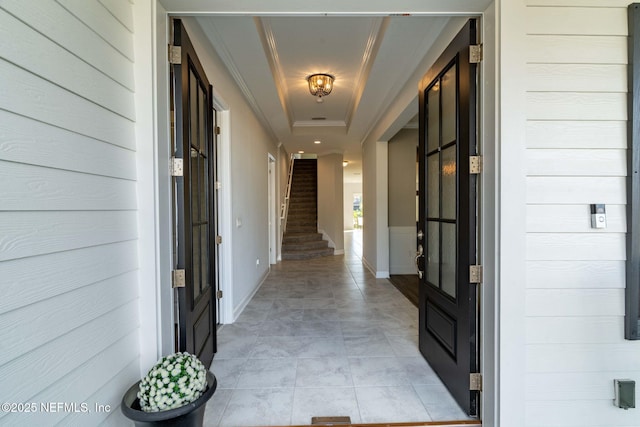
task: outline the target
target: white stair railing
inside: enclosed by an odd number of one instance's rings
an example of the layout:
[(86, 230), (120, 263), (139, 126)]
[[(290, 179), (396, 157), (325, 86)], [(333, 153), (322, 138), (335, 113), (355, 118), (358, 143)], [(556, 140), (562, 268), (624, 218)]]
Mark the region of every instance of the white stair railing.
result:
[(280, 215), (282, 235), (281, 236), (281, 242), (283, 238), (286, 231), (288, 212), (289, 206), (292, 181), (294, 162), (295, 159), (294, 154), (290, 154), (289, 164), (288, 179), (286, 191), (285, 199), (281, 206), (281, 215)]

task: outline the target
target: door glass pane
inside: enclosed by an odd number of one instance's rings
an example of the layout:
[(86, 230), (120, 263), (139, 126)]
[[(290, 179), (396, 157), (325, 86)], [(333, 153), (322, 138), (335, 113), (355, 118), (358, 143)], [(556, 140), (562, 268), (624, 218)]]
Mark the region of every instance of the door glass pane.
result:
[(427, 217), (432, 218), (439, 218), (440, 214), (439, 197), (439, 163), (440, 153), (436, 152), (427, 157)]
[(201, 256), (202, 276), (201, 288), (203, 293), (211, 283), (209, 276), (209, 228), (207, 224), (200, 226), (201, 237), (200, 235), (201, 243)]
[(191, 207), (192, 221), (196, 224), (199, 220), (199, 215), (200, 211), (199, 202), (200, 195), (199, 184), (200, 180), (199, 179), (200, 173), (199, 156), (198, 152), (192, 147), (190, 151), (191, 155), (190, 160), (190, 186), (191, 190), (190, 194), (191, 200)]
[(456, 140), (456, 102), (457, 98), (456, 93), (456, 66), (454, 65), (449, 69), (441, 79), (442, 93), (442, 145), (445, 145), (450, 142)]
[(427, 152), (430, 152), (439, 147), (439, 136), (440, 132), (439, 125), (439, 83), (437, 82), (427, 91)]
[(198, 156), (199, 167), (200, 175), (199, 173), (200, 209), (200, 220), (204, 222), (208, 221), (208, 190), (209, 186), (208, 177), (208, 169), (207, 158), (201, 155)]
[(442, 223), (442, 262), (441, 266), (442, 270), (442, 290), (454, 298), (456, 298), (456, 272), (455, 268), (456, 262), (456, 224), (446, 223)]
[(442, 204), (442, 218), (447, 219), (456, 219), (456, 175), (457, 171), (456, 158), (456, 145), (448, 147), (442, 151)]
[(427, 281), (437, 287), (439, 287), (439, 270), (440, 266), (439, 261), (439, 242), (440, 238), (439, 233), (439, 222), (433, 221), (429, 221), (427, 227), (427, 245), (425, 257), (426, 257), (425, 263), (426, 271), (426, 277)]
[(197, 149), (199, 144), (198, 139), (198, 105), (198, 83), (195, 75), (191, 69), (189, 71), (190, 80), (189, 85), (189, 117), (190, 141), (191, 147), (195, 147)]
[(207, 155), (206, 123), (205, 114), (207, 114), (206, 101), (206, 96), (204, 91), (200, 86), (198, 91), (199, 95), (198, 99), (199, 101), (199, 144), (200, 150), (203, 154)]
[(192, 227), (192, 234), (191, 238), (192, 242), (192, 256), (193, 278), (194, 300), (200, 295), (201, 289), (201, 271), (200, 266), (201, 262), (200, 235), (200, 226), (197, 225)]

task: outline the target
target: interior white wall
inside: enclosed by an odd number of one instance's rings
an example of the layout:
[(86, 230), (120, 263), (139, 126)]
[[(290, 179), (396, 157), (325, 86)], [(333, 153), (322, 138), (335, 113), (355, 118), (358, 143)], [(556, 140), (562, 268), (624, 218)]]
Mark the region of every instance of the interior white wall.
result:
[(399, 227), (416, 226), (416, 153), (419, 135), (417, 129), (403, 129), (390, 139), (388, 147), (389, 173), (388, 183), (389, 191), (389, 226)]
[(362, 246), (363, 250), (362, 260), (365, 265), (371, 272), (375, 274), (377, 263), (377, 233), (375, 225), (377, 216), (376, 191), (376, 149), (375, 142), (363, 143), (362, 152), (362, 175), (363, 179), (362, 186), (363, 215)]
[(334, 255), (344, 254), (343, 204), (343, 189), (342, 178), (343, 180), (342, 154), (334, 154), (336, 153), (317, 157), (317, 175), (318, 179), (317, 192), (317, 200), (318, 206), (317, 210), (318, 230), (324, 234), (325, 238), (329, 240), (329, 245), (334, 248)]
[(416, 274), (415, 258), (417, 237), (416, 222), (416, 153), (419, 136), (418, 129), (403, 129), (388, 141), (388, 199), (389, 247), (389, 274)]
[[(269, 269), (268, 213), (267, 154), (277, 156), (277, 144), (264, 129), (246, 101), (242, 93), (209, 42), (195, 19), (186, 17), (183, 21), (195, 49), (208, 77), (215, 89), (225, 101), (229, 108), (230, 140), (230, 176), (233, 193), (231, 200), (231, 209), (232, 235), (221, 237), (233, 240), (232, 253), (233, 282), (231, 292), (234, 321), (242, 311), (268, 273)], [(222, 182), (223, 189), (227, 183)]]
[(388, 201), (387, 197), (388, 187), (388, 158), (387, 141), (368, 141), (363, 144), (363, 256), (363, 262), (374, 275), (379, 278), (385, 278), (389, 276)]
[(357, 183), (344, 183), (343, 190), (344, 229), (345, 230), (352, 230), (354, 222), (353, 211), (353, 203), (355, 194), (362, 194), (362, 183), (361, 182)]

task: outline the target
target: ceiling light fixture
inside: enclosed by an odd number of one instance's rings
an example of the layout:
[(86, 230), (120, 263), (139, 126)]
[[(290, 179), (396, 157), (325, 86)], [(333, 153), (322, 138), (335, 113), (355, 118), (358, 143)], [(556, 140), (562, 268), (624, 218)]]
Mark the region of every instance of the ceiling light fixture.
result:
[(316, 140), (315, 139), (314, 144), (321, 144), (321, 141), (320, 140)]
[(346, 167), (347, 166), (349, 162), (345, 160), (345, 161), (342, 162), (343, 167)]
[(308, 84), (310, 93), (314, 96), (317, 96), (317, 102), (321, 103), (323, 101), (322, 97), (330, 94), (332, 90), (335, 77), (329, 74), (314, 74), (307, 77)]

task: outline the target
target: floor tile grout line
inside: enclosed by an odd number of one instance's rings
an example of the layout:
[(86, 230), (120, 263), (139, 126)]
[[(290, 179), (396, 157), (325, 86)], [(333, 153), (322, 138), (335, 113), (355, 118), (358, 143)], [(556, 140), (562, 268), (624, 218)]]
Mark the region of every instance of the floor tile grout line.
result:
[[(405, 353), (404, 344), (411, 342), (413, 334), (400, 333), (400, 329), (412, 323), (411, 314), (405, 314), (407, 307), (397, 300), (394, 291), (386, 292), (379, 279), (374, 278), (369, 271), (354, 264), (361, 259), (343, 257), (341, 267), (332, 262), (331, 268), (341, 271), (331, 278), (324, 280), (331, 283), (330, 291), (331, 297), (321, 297), (329, 301), (328, 307), (318, 308), (312, 304), (323, 304), (319, 298), (288, 298), (293, 302), (297, 301), (302, 305), (303, 317), (282, 321), (286, 328), (290, 328), (288, 334), (278, 337), (295, 341), (302, 338), (309, 342), (333, 339), (343, 349), (331, 356), (346, 360), (349, 367), (350, 386), (333, 388), (347, 388), (353, 390), (357, 412), (363, 423), (362, 403), (358, 396), (358, 390), (377, 387), (404, 387), (410, 390), (431, 419), (431, 415), (411, 378), (410, 365), (400, 359), (416, 356)], [(357, 386), (354, 378), (352, 361), (357, 358), (371, 360), (379, 359), (381, 357), (392, 359), (396, 362), (407, 377), (408, 383), (399, 385), (376, 384)], [(357, 341), (358, 336), (351, 335), (345, 336), (345, 324), (350, 324), (352, 328), (360, 324), (373, 324), (372, 316), (366, 314), (374, 311), (377, 315), (386, 314), (391, 324), (386, 320), (377, 321), (379, 330), (375, 334), (368, 333), (360, 336), (365, 341), (370, 337), (373, 341), (384, 342), (384, 348), (390, 349), (390, 354), (381, 354), (374, 356), (360, 350), (348, 350), (347, 341)], [(281, 297), (270, 297), (274, 295), (292, 296), (296, 294), (286, 294), (286, 289), (296, 285), (295, 276), (302, 274), (299, 269), (283, 275), (283, 281), (274, 276), (274, 281), (264, 281), (268, 285), (271, 304), (266, 311), (272, 313), (276, 313), (276, 302)], [(301, 360), (319, 358), (320, 354), (299, 355), (294, 352), (291, 356), (295, 355), (295, 375), (293, 380), (292, 401), (301, 390), (326, 388), (321, 386), (298, 386)], [(296, 335), (302, 328), (305, 321), (311, 329), (315, 323), (335, 322), (334, 328), (339, 328), (341, 333), (334, 335), (324, 331), (317, 335)], [(276, 336), (260, 335), (268, 332), (266, 325), (253, 329), (249, 325), (246, 330), (254, 330), (254, 348), (260, 339), (264, 342), (271, 340)], [(357, 300), (362, 310), (357, 310), (351, 315), (341, 315), (348, 306), (349, 293), (357, 291)], [(335, 310), (336, 318), (322, 319), (312, 319), (303, 314), (310, 314), (330, 313), (322, 310)], [(251, 357), (243, 358), (243, 369), (247, 367), (248, 360), (273, 360), (279, 357), (269, 356), (268, 351), (259, 357)], [(311, 279), (304, 282), (304, 286), (316, 286), (323, 283)], [(322, 274), (317, 262), (312, 269), (314, 274)], [(290, 414), (290, 422), (294, 421), (295, 409), (293, 403)], [(344, 286), (345, 277), (348, 273), (348, 286)], [(252, 349), (252, 356), (256, 356), (256, 350)], [(401, 346), (396, 348), (394, 342)], [(286, 306), (279, 309), (286, 310)], [(359, 316), (358, 312), (365, 313)], [(310, 302), (314, 299), (319, 301)]]

